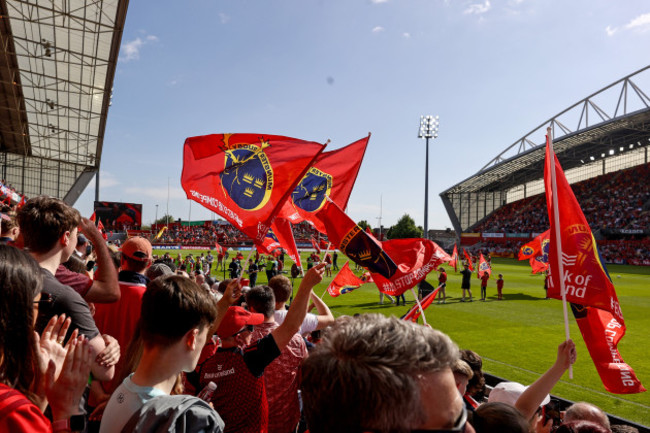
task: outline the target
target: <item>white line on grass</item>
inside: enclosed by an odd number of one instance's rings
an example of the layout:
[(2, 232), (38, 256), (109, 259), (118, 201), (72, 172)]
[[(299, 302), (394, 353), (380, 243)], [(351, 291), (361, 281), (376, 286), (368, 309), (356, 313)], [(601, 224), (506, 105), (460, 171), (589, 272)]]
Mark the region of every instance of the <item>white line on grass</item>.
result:
[[(647, 409), (650, 409), (650, 406), (647, 406), (640, 403), (621, 398), (614, 395), (583, 386), (570, 382), (560, 380), (561, 383), (567, 385), (594, 393), (617, 400), (634, 405)], [(537, 372), (513, 365), (500, 361), (484, 357), (482, 359), (486, 360), (523, 371), (529, 373), (539, 376), (542, 374)]]

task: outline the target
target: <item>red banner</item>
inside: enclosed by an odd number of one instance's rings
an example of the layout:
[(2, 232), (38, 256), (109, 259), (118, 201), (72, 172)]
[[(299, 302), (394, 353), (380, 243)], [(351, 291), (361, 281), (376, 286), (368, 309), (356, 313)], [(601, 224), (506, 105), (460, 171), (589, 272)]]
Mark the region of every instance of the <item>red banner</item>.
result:
[(491, 277), (491, 268), (490, 264), (486, 261), (482, 253), (480, 253), (479, 264), (478, 272), (477, 273), (480, 279), (482, 272), (487, 272)]
[(275, 234), (280, 244), (286, 251), (290, 258), (295, 262), (298, 267), (302, 267), (299, 252), (298, 252), (294, 237), (290, 222), (283, 218), (276, 217), (271, 224), (271, 229)]
[(457, 271), (458, 257), (457, 245), (455, 243), (454, 248), (451, 257), (450, 262), (449, 260), (449, 265), (454, 267), (454, 271), (458, 272)]
[(391, 258), (382, 248), (382, 244), (363, 230), (351, 219), (332, 201), (328, 201), (319, 213), (319, 219), (325, 224), (327, 237), (340, 251), (356, 263), (378, 275), (382, 275), (386, 278), (391, 278), (397, 271), (397, 266)]
[(389, 279), (373, 272), (372, 277), (381, 292), (394, 296), (400, 295), (426, 278), (426, 275), (440, 265), (449, 262), (450, 256), (434, 242), (426, 239), (417, 238), (415, 239), (394, 239), (382, 242), (384, 252), (397, 263), (397, 270)]
[(343, 294), (348, 293), (358, 288), (367, 281), (356, 276), (349, 267), (349, 262), (346, 262), (344, 266), (343, 266), (327, 288), (328, 293), (333, 297), (337, 297)]
[(470, 271), (474, 271), (473, 263), (472, 262), (471, 258), (464, 248), (463, 247), (463, 252), (468, 265)]
[(370, 135), (340, 149), (322, 153), (302, 178), (292, 193), (289, 201), (290, 205), (283, 208), (281, 216), (288, 218), (294, 224), (306, 220), (310, 222), (320, 233), (326, 233), (325, 226), (318, 216), (318, 212), (323, 208), (328, 197), (338, 205), (341, 209), (345, 209), (355, 182), (366, 150)]
[(423, 307), (421, 312), (419, 306), (417, 303), (411, 308), (407, 314), (402, 317), (403, 320), (411, 321), (417, 323), (417, 321), (421, 315), (422, 311), (426, 310), (431, 304), (435, 298), (437, 294), (440, 289), (440, 286), (433, 291), (428, 295), (421, 300), (419, 304)]
[[(549, 135), (547, 138), (545, 168), (544, 178), (550, 225), (548, 297), (562, 299), (561, 286), (563, 282), (567, 301), (579, 306), (574, 312), (582, 334), (605, 388), (611, 392), (624, 394), (641, 392), (645, 390), (630, 367), (624, 363), (618, 352), (617, 345), (626, 330), (623, 317), (614, 287), (605, 268), (600, 259), (592, 232), (567, 180), (556, 156), (552, 150)], [(552, 175), (555, 179), (555, 189), (552, 183)], [(560, 273), (560, 263), (564, 269)], [(561, 246), (556, 240), (560, 239)]]
[(277, 213), (315, 159), (324, 149), (324, 145), (288, 137), (259, 134), (220, 134), (187, 138), (184, 145), (184, 159), (181, 182), (188, 198), (200, 203), (205, 207), (227, 219), (232, 225), (258, 243), (262, 241), (268, 230), (273, 216)]
[(523, 245), (520, 249), (518, 257), (518, 260), (526, 260), (536, 256), (542, 254), (543, 248), (543, 243), (547, 246), (550, 234), (550, 229), (536, 237), (531, 241)]
[(269, 229), (262, 242), (257, 244), (256, 245), (258, 252), (262, 254), (272, 254), (274, 250), (275, 250), (281, 247), (281, 245), (278, 239), (272, 229)]

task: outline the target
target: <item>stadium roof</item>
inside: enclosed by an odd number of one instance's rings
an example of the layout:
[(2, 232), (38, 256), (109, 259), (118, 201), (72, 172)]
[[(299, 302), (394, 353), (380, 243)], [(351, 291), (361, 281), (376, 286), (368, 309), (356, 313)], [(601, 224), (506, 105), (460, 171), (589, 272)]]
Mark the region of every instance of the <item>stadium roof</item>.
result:
[(16, 0), (0, 1), (0, 150), (1, 176), (19, 191), (29, 196), (45, 194), (63, 198), (70, 204), (74, 203), (88, 183), (99, 169), (111, 91), (128, 4), (128, 0), (55, 0), (39, 3)]
[[(523, 197), (519, 194), (510, 194), (516, 190), (524, 190), (524, 197), (540, 193), (539, 188), (531, 188), (526, 192), (526, 186), (536, 184), (543, 178), (546, 127), (551, 127), (554, 140), (554, 149), (565, 171), (581, 171), (583, 175), (575, 177), (577, 181), (605, 173), (605, 161), (621, 158), (634, 159), (633, 163), (627, 162), (628, 166), (648, 162), (648, 146), (650, 142), (650, 98), (638, 83), (643, 83), (650, 89), (650, 69), (649, 65), (609, 85), (571, 106), (555, 116), (547, 120), (513, 143), (475, 174), (441, 193), (442, 198), (455, 228), (459, 232), (477, 222), (506, 201), (510, 202)], [(492, 194), (498, 194), (499, 205), (490, 209), (482, 215), (480, 210), (474, 211), (477, 197)], [(463, 220), (463, 224), (458, 223), (461, 209), (471, 209), (476, 215)], [(460, 197), (473, 195), (473, 204), (459, 204)]]

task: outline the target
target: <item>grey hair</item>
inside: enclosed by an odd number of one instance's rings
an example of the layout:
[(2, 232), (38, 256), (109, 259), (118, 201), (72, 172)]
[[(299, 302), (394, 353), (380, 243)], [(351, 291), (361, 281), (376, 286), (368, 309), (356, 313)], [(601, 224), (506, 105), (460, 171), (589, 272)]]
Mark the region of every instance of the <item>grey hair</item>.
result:
[(459, 357), (458, 348), (447, 335), (435, 330), (393, 317), (389, 318), (378, 314), (367, 314), (356, 317), (339, 318), (303, 364), (301, 388), (305, 413), (310, 431), (316, 433), (332, 431), (345, 432), (359, 432), (365, 430), (384, 432), (406, 432), (426, 421), (420, 398), (420, 377), (424, 374), (436, 372), (452, 366)]

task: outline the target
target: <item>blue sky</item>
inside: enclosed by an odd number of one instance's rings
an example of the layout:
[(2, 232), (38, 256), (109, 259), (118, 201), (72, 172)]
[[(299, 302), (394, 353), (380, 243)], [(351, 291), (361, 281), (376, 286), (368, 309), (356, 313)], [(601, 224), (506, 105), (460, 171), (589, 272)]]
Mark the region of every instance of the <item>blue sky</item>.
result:
[[(142, 0), (130, 1), (108, 118), (101, 165), (100, 200), (143, 203), (143, 224), (152, 223), (158, 203), (158, 217), (166, 212), (168, 180), (170, 184), (169, 212), (175, 217), (189, 218), (190, 206), (180, 185), (183, 143), (186, 137), (213, 133), (244, 132), (279, 134), (323, 143), (330, 138), (329, 149), (337, 149), (372, 132), (368, 150), (347, 209), (354, 220), (365, 219), (376, 227), (382, 199), (383, 226), (391, 226), (406, 212), (423, 225), (425, 145), (417, 136), (420, 115), (440, 115), (440, 136), (430, 144), (429, 229), (452, 227), (438, 193), (474, 174), (497, 154), (545, 120), (601, 88), (647, 65), (650, 42), (650, 4), (645, 1), (597, 0), (447, 0)], [(95, 189), (93, 180), (75, 205), (85, 216), (91, 215)], [(212, 214), (194, 202), (191, 206), (191, 219), (210, 219)]]

